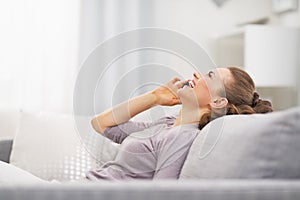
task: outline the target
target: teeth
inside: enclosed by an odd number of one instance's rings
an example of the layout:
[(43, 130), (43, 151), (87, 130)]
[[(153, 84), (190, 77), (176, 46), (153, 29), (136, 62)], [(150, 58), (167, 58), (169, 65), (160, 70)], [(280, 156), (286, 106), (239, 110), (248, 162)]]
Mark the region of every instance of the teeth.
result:
[(188, 82), (191, 88), (194, 88), (195, 86), (193, 82), (194, 81), (190, 81)]
[(194, 88), (195, 86), (193, 81), (191, 80), (189, 80), (183, 84), (182, 88), (185, 86), (190, 86), (188, 87)]

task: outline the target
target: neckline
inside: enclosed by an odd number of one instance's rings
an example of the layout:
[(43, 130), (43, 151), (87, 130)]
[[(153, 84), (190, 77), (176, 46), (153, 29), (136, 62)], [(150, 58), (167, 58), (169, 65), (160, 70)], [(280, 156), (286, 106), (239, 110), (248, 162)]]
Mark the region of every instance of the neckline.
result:
[(184, 127), (191, 127), (198, 128), (198, 124), (194, 123), (192, 124), (182, 124), (175, 126), (173, 124), (169, 126), (169, 125), (166, 126), (169, 128)]

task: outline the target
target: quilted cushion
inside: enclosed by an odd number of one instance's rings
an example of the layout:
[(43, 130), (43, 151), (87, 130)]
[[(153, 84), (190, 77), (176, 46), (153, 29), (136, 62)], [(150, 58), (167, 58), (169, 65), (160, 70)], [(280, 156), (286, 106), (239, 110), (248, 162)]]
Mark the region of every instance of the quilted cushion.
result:
[(85, 171), (98, 167), (104, 163), (113, 159), (117, 152), (118, 148), (113, 145), (111, 141), (92, 130), (90, 124), (90, 117), (76, 117), (76, 124), (73, 115), (62, 115), (46, 113), (37, 113), (21, 112), (20, 125), (14, 140), (10, 159), (10, 163), (18, 167), (31, 173), (40, 178), (47, 180), (69, 181), (79, 179), (85, 176)]

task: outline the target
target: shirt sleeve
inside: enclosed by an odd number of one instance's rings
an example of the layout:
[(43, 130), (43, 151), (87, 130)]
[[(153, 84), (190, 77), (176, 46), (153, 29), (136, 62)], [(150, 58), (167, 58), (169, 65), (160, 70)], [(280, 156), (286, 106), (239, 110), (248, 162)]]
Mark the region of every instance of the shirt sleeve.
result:
[(106, 137), (116, 143), (122, 143), (122, 142), (126, 137), (132, 133), (136, 132), (141, 131), (151, 126), (153, 124), (150, 122), (139, 122), (129, 121), (115, 126), (109, 127), (104, 131), (103, 136)]
[(168, 117), (163, 117), (157, 120), (155, 120), (152, 122), (145, 122), (129, 121), (115, 126), (109, 127), (104, 131), (103, 136), (106, 137), (116, 143), (117, 143), (121, 144), (126, 137), (135, 132), (143, 131), (143, 130), (156, 125), (161, 124), (166, 124), (168, 125), (173, 124), (176, 118), (173, 116), (166, 116)]

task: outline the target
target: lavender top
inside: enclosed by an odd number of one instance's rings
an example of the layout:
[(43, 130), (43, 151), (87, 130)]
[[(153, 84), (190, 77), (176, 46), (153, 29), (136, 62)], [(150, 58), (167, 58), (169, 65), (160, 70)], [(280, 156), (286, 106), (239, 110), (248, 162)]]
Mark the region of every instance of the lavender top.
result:
[(119, 151), (114, 161), (109, 161), (99, 168), (91, 171), (87, 172), (86, 177), (89, 180), (100, 180), (98, 179), (117, 180), (144, 179), (178, 179), (182, 167), (188, 153), (190, 147), (195, 137), (200, 131), (195, 124), (182, 125), (172, 127), (175, 121), (175, 117), (165, 117), (153, 122), (137, 122), (129, 121), (120, 125), (107, 128), (103, 134), (106, 137), (117, 143), (121, 143)]

